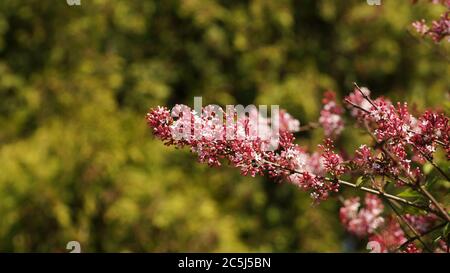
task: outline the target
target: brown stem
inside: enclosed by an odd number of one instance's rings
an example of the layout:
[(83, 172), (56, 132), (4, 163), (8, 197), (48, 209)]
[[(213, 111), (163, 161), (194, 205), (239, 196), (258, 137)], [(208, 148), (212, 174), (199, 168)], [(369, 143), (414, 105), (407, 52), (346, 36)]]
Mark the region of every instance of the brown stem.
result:
[(356, 82), (353, 83), (354, 85), (362, 95), (374, 108), (378, 109), (378, 107), (368, 95), (363, 92)]
[(352, 106), (366, 113), (366, 114), (370, 114), (371, 113), (367, 110), (356, 104), (352, 102), (349, 99), (345, 99), (346, 102)]
[[(362, 187), (347, 181), (342, 180), (338, 179), (337, 180), (333, 179), (325, 179), (328, 181), (333, 182), (337, 182), (338, 184), (353, 188), (358, 189), (362, 191), (370, 193), (387, 198), (393, 200), (400, 202), (406, 205), (414, 207), (431, 213), (435, 214), (439, 217), (441, 216), (432, 211), (427, 207), (418, 205), (410, 201), (394, 195), (390, 194), (374, 189), (366, 187)], [(283, 169), (292, 173), (304, 174), (302, 172), (284, 167), (276, 163), (265, 160), (262, 161), (266, 164), (269, 164), (278, 168)]]
[(428, 212), (435, 214), (434, 212), (430, 211), (430, 209), (426, 207), (418, 205), (410, 201), (394, 195), (386, 193), (381, 191), (366, 187), (361, 187), (353, 183), (341, 180), (336, 180), (339, 184), (358, 189), (370, 193), (393, 200), (400, 202), (406, 205), (410, 206), (427, 211)]

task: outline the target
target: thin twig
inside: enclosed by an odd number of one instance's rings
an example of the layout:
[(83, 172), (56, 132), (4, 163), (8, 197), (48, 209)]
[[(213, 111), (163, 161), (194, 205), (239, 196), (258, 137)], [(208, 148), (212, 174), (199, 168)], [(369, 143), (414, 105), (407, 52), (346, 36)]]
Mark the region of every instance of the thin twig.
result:
[[(436, 214), (436, 213), (432, 211), (427, 207), (416, 204), (410, 201), (394, 195), (387, 193), (374, 189), (362, 186), (359, 186), (350, 182), (338, 179), (330, 179), (324, 178), (328, 181), (333, 182), (339, 183), (338, 184), (353, 188), (358, 189), (362, 191), (374, 194), (380, 196), (403, 203), (403, 204), (417, 208), (431, 213)], [(287, 168), (276, 163), (265, 160), (261, 160), (266, 164), (269, 164), (278, 168), (279, 168), (283, 169), (292, 173), (303, 174), (303, 172)], [(441, 216), (437, 214), (437, 216), (439, 216), (440, 217)]]
[(357, 185), (350, 182), (345, 181), (341, 180), (336, 180), (339, 184), (354, 188), (383, 197), (400, 202), (406, 205), (410, 206), (430, 212), (434, 214), (436, 213), (431, 211), (428, 208), (424, 206), (418, 205), (410, 201), (394, 195), (390, 194), (374, 189), (366, 187), (362, 187)]
[(366, 114), (370, 114), (371, 113), (367, 110), (356, 104), (352, 102), (349, 99), (345, 99), (346, 102), (352, 106), (366, 113)]
[(368, 95), (363, 92), (356, 82), (353, 83), (354, 85), (362, 95), (371, 105), (377, 109), (378, 109), (378, 107)]

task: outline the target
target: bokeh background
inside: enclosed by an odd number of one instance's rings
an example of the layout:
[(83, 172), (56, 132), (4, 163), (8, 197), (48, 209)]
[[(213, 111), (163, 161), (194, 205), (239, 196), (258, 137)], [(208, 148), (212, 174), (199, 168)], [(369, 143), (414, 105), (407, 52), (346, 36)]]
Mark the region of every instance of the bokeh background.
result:
[[(431, 19), (439, 16), (444, 8), (421, 1), (415, 5), (406, 0), (382, 0), (381, 6), (369, 6), (365, 0), (276, 0), (163, 0), (159, 1), (81, 0), (81, 6), (68, 6), (66, 1), (22, 0), (1, 0), (0, 5), (0, 251), (64, 252), (68, 241), (79, 240), (83, 252), (228, 251), (324, 252), (363, 251), (365, 245), (345, 233), (338, 220), (339, 201), (335, 198), (316, 206), (311, 206), (311, 199), (292, 185), (275, 183), (263, 178), (242, 177), (237, 170), (228, 167), (211, 169), (198, 163), (188, 151), (166, 147), (152, 137), (144, 119), (146, 110), (157, 105), (192, 104), (194, 96), (203, 96), (203, 104), (280, 104), (304, 124), (317, 119), (322, 95), (328, 88), (337, 91), (340, 98), (350, 91), (354, 81), (394, 100), (407, 100), (419, 110), (432, 107), (449, 110), (449, 47), (445, 40), (439, 44), (419, 39), (412, 31), (410, 23), (421, 18)], [(311, 148), (321, 141), (321, 130), (300, 135), (298, 142)], [(346, 133), (341, 140), (342, 147), (354, 147), (365, 140), (360, 134)]]

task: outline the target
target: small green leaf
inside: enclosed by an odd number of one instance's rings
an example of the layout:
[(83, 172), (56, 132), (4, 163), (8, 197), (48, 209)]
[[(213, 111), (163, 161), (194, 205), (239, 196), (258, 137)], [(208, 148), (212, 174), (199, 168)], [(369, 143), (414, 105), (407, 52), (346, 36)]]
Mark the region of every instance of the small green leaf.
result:
[(442, 236), (439, 236), (433, 240), (433, 245), (437, 245), (439, 241), (440, 239), (441, 241)]
[(405, 206), (402, 210), (402, 211), (405, 215), (406, 213), (408, 214), (419, 215), (426, 215), (427, 213), (427, 212), (421, 209), (415, 207), (409, 206)]
[(447, 238), (450, 232), (450, 223), (447, 223), (444, 228), (443, 230), (443, 234), (442, 232), (444, 238)]
[(425, 189), (430, 189), (433, 185), (440, 181), (443, 181), (435, 177), (432, 178), (427, 180), (427, 182), (423, 185), (427, 188)]
[(365, 181), (364, 177), (362, 176), (358, 177), (358, 178), (355, 184), (357, 187), (363, 186), (362, 185)]
[(418, 192), (408, 188), (409, 189), (407, 189), (403, 191), (396, 195), (399, 197), (406, 198), (416, 198), (421, 197), (420, 193), (418, 193)]

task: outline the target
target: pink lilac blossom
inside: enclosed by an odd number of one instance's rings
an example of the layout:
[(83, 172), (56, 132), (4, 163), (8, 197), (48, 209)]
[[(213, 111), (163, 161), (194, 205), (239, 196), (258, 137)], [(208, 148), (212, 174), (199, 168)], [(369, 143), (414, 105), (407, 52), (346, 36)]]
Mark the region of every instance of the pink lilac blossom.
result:
[(420, 152), (420, 154), (431, 159), (433, 158), (433, 154), (436, 150), (437, 142), (441, 143), (447, 154), (447, 158), (450, 158), (450, 143), (449, 139), (450, 131), (450, 126), (448, 117), (440, 113), (435, 113), (430, 111), (426, 111), (418, 120), (417, 125), (414, 130), (410, 137), (409, 142), (413, 144), (415, 149)]
[(325, 170), (335, 178), (340, 176), (346, 171), (345, 166), (341, 163), (343, 163), (343, 160), (341, 156), (333, 151), (334, 147), (333, 141), (330, 139), (325, 139), (324, 143), (323, 145), (319, 145), (319, 149), (320, 147), (322, 151), (322, 159)]
[(348, 231), (353, 234), (360, 238), (365, 237), (372, 234), (384, 223), (384, 219), (381, 215), (384, 209), (384, 207), (380, 199), (376, 196), (371, 194), (366, 194), (364, 201), (364, 207), (362, 207), (359, 197), (355, 197), (348, 199), (344, 201), (344, 206), (340, 210), (340, 218), (341, 222)]
[(421, 20), (416, 21), (412, 23), (412, 25), (415, 29), (420, 35), (425, 35), (429, 30), (429, 28), (427, 24), (426, 23), (425, 19), (421, 19)]
[[(329, 196), (331, 192), (337, 192), (339, 189), (339, 185), (332, 181), (327, 181), (324, 176), (327, 171), (326, 164), (324, 158), (324, 154), (315, 153), (309, 154), (304, 149), (293, 143), (293, 136), (289, 135), (289, 141), (282, 141), (283, 150), (278, 154), (274, 154), (269, 161), (275, 162), (275, 165), (269, 165), (270, 176), (277, 179), (283, 179), (299, 187), (300, 189), (311, 192), (311, 197), (316, 201), (326, 200)], [(280, 171), (280, 169), (285, 171)]]
[(332, 137), (334, 138), (340, 135), (344, 128), (344, 122), (342, 118), (343, 109), (337, 104), (335, 99), (336, 97), (335, 93), (331, 91), (327, 91), (324, 95), (324, 97), (322, 101), (324, 105), (320, 113), (319, 122), (323, 128), (326, 137)]
[(279, 115), (280, 113), (279, 118), (280, 130), (282, 130), (292, 132), (298, 132), (300, 129), (300, 122), (296, 119), (294, 118), (288, 113), (284, 110), (280, 110)]
[[(340, 219), (347, 231), (356, 236), (361, 238), (365, 237), (369, 237), (369, 241), (376, 241), (380, 243), (383, 252), (396, 251), (406, 240), (405, 235), (398, 222), (392, 218), (386, 222), (381, 215), (384, 211), (384, 207), (380, 199), (376, 195), (367, 194), (364, 201), (364, 207), (362, 207), (359, 197), (354, 197), (345, 200), (343, 206), (340, 210)], [(404, 214), (405, 218), (417, 232), (421, 234), (426, 232), (431, 229), (437, 220), (436, 216), (432, 215), (418, 215)], [(404, 247), (403, 252), (408, 253), (417, 253), (422, 251), (415, 244), (411, 243)]]
[(324, 175), (329, 172), (335, 179), (344, 173), (341, 157), (332, 151), (333, 145), (331, 140), (326, 140), (324, 146), (320, 145), (324, 151), (320, 155), (316, 153), (309, 155), (296, 145), (294, 145), (280, 154), (281, 161), (283, 162), (287, 160), (286, 168), (294, 170), (296, 172), (287, 176), (287, 180), (305, 190), (311, 190), (311, 196), (315, 201), (326, 200), (331, 192), (338, 192), (340, 186), (336, 182), (327, 180)]
[(376, 174), (383, 173), (382, 170), (381, 164), (378, 163), (375, 158), (371, 149), (371, 148), (364, 144), (363, 144), (355, 151), (355, 155), (352, 162), (353, 162), (357, 169), (363, 170), (364, 174), (370, 174), (374, 173)]

